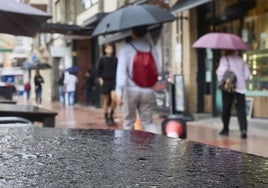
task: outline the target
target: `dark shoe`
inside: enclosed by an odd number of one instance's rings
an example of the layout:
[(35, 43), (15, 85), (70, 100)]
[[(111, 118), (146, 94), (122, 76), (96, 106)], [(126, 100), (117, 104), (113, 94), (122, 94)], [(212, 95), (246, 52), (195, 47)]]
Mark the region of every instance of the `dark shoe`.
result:
[(223, 131), (219, 132), (219, 135), (226, 136), (230, 135), (229, 134), (229, 131), (225, 130), (221, 130)]
[(105, 113), (105, 122), (107, 126), (109, 125), (110, 121), (108, 115), (108, 113)]
[(242, 139), (246, 139), (247, 138), (247, 134), (246, 131), (242, 131), (241, 133), (241, 137)]
[(113, 118), (110, 117), (109, 121), (107, 125), (110, 126), (116, 126), (117, 125)]
[(114, 112), (112, 111), (111, 111), (108, 122), (108, 126), (112, 126), (116, 125), (116, 124), (113, 117)]

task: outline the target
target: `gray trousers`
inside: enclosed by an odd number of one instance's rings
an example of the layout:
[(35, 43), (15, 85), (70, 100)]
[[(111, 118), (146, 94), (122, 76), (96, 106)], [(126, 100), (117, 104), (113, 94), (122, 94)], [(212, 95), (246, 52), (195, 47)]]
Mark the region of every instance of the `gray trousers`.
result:
[(138, 112), (141, 122), (144, 131), (155, 133), (159, 132), (158, 131), (157, 127), (153, 124), (153, 120), (152, 118), (153, 114), (153, 110), (155, 106), (155, 97), (153, 91), (152, 91), (148, 89), (144, 91), (145, 90), (140, 90), (130, 89), (126, 88), (123, 93), (123, 105), (124, 121), (123, 128), (127, 130), (130, 130), (134, 128), (134, 123), (137, 117), (137, 112)]

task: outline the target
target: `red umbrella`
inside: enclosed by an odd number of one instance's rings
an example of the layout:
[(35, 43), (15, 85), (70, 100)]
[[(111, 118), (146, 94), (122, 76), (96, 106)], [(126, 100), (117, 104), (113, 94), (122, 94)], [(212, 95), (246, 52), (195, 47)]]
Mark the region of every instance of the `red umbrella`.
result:
[(205, 48), (220, 49), (239, 50), (246, 50), (248, 49), (248, 45), (237, 35), (229, 33), (209, 33), (200, 37), (193, 45), (194, 48)]

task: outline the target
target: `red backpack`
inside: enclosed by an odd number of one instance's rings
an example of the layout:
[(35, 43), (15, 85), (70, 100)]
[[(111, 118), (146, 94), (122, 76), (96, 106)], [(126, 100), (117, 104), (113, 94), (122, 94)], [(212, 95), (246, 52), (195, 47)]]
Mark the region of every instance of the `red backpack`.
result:
[(132, 79), (135, 83), (137, 85), (141, 87), (150, 87), (154, 86), (157, 81), (158, 77), (158, 73), (155, 61), (153, 56), (151, 52), (152, 48), (151, 44), (150, 47), (150, 51), (148, 52), (144, 52), (140, 51), (131, 43), (129, 44), (135, 49), (136, 53), (133, 60)]

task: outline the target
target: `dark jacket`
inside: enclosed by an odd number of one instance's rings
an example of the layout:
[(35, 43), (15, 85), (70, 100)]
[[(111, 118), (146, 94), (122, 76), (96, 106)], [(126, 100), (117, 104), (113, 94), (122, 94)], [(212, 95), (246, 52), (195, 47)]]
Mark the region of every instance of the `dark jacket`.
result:
[(34, 79), (34, 83), (36, 87), (36, 89), (41, 89), (42, 87), (42, 83), (44, 83), (43, 77), (41, 76), (35, 76)]
[(117, 60), (117, 58), (113, 56), (114, 57), (110, 57), (104, 56), (102, 57), (101, 57), (98, 64), (97, 73), (97, 77), (99, 77), (103, 79), (105, 81), (115, 81), (116, 79)]

